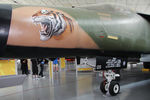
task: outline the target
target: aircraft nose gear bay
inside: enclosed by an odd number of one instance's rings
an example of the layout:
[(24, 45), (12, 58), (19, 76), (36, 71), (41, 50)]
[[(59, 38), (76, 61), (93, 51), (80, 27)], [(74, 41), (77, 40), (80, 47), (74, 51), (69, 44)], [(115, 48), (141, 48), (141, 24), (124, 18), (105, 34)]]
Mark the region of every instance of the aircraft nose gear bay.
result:
[(109, 57), (97, 57), (96, 60), (96, 64), (95, 71), (100, 71), (100, 76), (102, 76), (104, 78), (100, 85), (100, 89), (102, 93), (107, 94), (105, 93), (109, 92), (109, 94), (113, 96), (117, 95), (120, 91), (120, 86), (118, 81), (117, 78), (120, 78), (120, 75), (115, 73), (115, 69), (119, 69), (126, 68), (127, 66), (127, 59), (123, 58)]

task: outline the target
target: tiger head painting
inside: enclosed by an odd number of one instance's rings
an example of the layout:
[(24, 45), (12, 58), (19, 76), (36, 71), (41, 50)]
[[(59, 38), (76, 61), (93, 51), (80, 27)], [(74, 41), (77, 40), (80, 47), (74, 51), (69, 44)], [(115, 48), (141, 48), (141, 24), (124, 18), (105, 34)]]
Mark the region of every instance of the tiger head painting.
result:
[(49, 40), (52, 36), (58, 36), (62, 34), (65, 30), (67, 27), (68, 24), (71, 32), (73, 31), (73, 25), (72, 20), (63, 14), (62, 13), (50, 10), (51, 11), (47, 10), (41, 10), (39, 11), (33, 15), (32, 14), (32, 19), (33, 23), (38, 24), (40, 25), (41, 29), (39, 32), (40, 32), (40, 40), (45, 41)]

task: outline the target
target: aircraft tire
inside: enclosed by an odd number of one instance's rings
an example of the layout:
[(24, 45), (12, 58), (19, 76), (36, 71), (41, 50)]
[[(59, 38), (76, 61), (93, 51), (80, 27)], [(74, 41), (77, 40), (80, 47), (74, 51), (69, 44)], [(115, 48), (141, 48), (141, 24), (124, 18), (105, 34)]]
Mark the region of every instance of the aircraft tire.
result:
[(117, 95), (120, 91), (120, 86), (118, 82), (116, 81), (111, 81), (109, 88), (109, 92), (111, 96), (113, 96)]
[(106, 88), (106, 80), (105, 80), (103, 81), (102, 81), (100, 85), (100, 89), (103, 94), (106, 94), (107, 93)]

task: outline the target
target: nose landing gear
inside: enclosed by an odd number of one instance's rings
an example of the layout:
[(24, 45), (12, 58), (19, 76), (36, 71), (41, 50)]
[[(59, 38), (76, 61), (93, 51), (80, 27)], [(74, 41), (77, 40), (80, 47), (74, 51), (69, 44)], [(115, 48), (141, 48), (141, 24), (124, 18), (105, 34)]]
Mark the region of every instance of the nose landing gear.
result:
[(100, 74), (104, 75), (102, 76), (106, 78), (106, 80), (102, 81), (100, 85), (100, 90), (103, 92), (101, 93), (107, 94), (105, 93), (109, 92), (109, 94), (113, 96), (117, 95), (120, 91), (120, 86), (118, 82), (116, 81), (116, 77), (120, 77), (120, 75), (119, 74), (115, 74), (112, 70), (107, 70), (109, 71), (104, 71)]

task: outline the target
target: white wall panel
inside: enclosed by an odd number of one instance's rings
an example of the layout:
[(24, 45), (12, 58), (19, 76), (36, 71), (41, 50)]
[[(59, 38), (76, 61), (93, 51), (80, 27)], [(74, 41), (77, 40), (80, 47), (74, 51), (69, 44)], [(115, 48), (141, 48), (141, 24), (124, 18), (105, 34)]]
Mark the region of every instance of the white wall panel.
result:
[(40, 5), (51, 6), (66, 7), (71, 7), (72, 5), (77, 6), (94, 5), (92, 4), (96, 5), (95, 4), (97, 5), (107, 3), (107, 4), (110, 3), (114, 5), (115, 4), (124, 6), (128, 8), (130, 8), (139, 12), (145, 13), (149, 13), (150, 15), (150, 0), (4, 0), (0, 0), (0, 3), (5, 3), (6, 5), (6, 3), (10, 4), (14, 4), (16, 3), (14, 1), (18, 2), (16, 4), (29, 5)]

